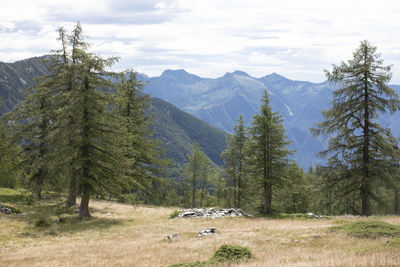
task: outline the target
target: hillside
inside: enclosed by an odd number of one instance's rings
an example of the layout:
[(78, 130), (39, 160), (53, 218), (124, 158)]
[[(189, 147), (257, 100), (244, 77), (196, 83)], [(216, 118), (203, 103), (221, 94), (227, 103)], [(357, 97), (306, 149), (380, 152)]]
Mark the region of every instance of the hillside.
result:
[[(290, 219), (277, 219), (261, 217), (248, 218), (244, 217), (212, 219), (169, 219), (169, 216), (176, 208), (135, 206), (109, 201), (91, 200), (93, 218), (86, 220), (79, 220), (74, 213), (60, 206), (61, 198), (53, 193), (46, 194), (44, 200), (27, 205), (21, 192), (0, 188), (0, 203), (14, 206), (21, 209), (24, 213), (7, 215), (0, 213), (0, 266), (164, 266), (186, 262), (204, 261), (210, 258), (221, 245), (226, 244), (248, 247), (255, 256), (248, 261), (233, 266), (398, 266), (400, 262), (400, 245), (399, 238), (380, 237), (376, 238), (362, 238), (352, 237), (340, 232), (333, 232), (330, 227), (358, 221), (383, 221), (400, 226), (400, 218), (395, 216), (376, 217), (368, 219), (359, 217), (345, 216), (322, 219), (301, 219), (294, 217)], [(197, 233), (208, 227), (216, 227), (219, 234), (201, 237), (197, 237)], [(178, 235), (177, 241), (168, 241), (166, 236)], [(58, 218), (62, 218), (61, 223), (57, 222)]]
[(183, 111), (170, 104), (167, 102), (157, 98), (152, 98), (151, 113), (155, 115), (153, 121), (154, 137), (162, 142), (164, 149), (165, 147), (167, 157), (175, 159), (176, 162), (185, 162), (187, 159), (187, 154), (190, 154), (192, 142), (195, 140), (204, 150), (206, 155), (214, 162), (219, 165), (222, 165), (222, 161), (220, 155), (226, 146), (226, 133)]
[[(191, 152), (191, 145), (193, 141), (197, 141), (203, 148), (206, 155), (214, 162), (219, 165), (223, 164), (220, 157), (221, 152), (225, 149), (226, 143), (225, 137), (226, 133), (204, 122), (160, 99), (152, 98), (152, 104), (149, 112), (154, 116), (153, 127), (155, 139), (161, 140), (162, 147), (166, 150), (165, 155), (170, 158), (179, 163), (185, 162), (187, 159), (186, 155)], [(46, 74), (47, 70), (46, 66), (42, 61), (44, 57), (37, 57), (24, 60), (13, 63), (0, 63), (0, 96), (6, 103), (5, 108), (0, 109), (0, 116), (19, 102), (23, 97), (22, 88), (33, 85), (35, 77)]]
[[(249, 126), (253, 115), (258, 112), (261, 97), (265, 89), (270, 93), (272, 110), (279, 112), (283, 117), (287, 135), (292, 142), (290, 148), (297, 152), (292, 156), (305, 170), (312, 164), (325, 161), (317, 157), (317, 153), (325, 149), (326, 143), (320, 138), (313, 138), (309, 131), (313, 124), (322, 121), (321, 111), (329, 107), (333, 91), (336, 87), (327, 82), (319, 83), (291, 80), (275, 73), (259, 78), (253, 77), (241, 71), (236, 71), (215, 79), (202, 78), (187, 72), (182, 70), (166, 70), (158, 77), (152, 77), (142, 76), (141, 79), (148, 82), (145, 88), (145, 92), (169, 102), (181, 109), (224, 131), (231, 132), (238, 116), (241, 112)], [(400, 136), (400, 123), (395, 116), (383, 115), (380, 122), (386, 127), (390, 127), (394, 136)], [(400, 86), (392, 85), (394, 89), (399, 92)]]

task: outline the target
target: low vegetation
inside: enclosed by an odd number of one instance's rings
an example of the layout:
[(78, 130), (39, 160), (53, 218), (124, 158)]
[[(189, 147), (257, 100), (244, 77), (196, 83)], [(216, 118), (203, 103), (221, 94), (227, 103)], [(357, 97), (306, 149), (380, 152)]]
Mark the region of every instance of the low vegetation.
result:
[(330, 228), (334, 231), (342, 231), (351, 236), (361, 238), (370, 238), (393, 237), (400, 237), (400, 226), (381, 221), (357, 221), (355, 222), (347, 223), (337, 226)]
[[(212, 219), (168, 219), (177, 208), (155, 207), (123, 204), (113, 201), (91, 200), (93, 210), (91, 219), (80, 220), (73, 209), (64, 209), (62, 204), (65, 197), (51, 192), (43, 194), (43, 199), (28, 204), (25, 192), (21, 191), (0, 189), (0, 203), (16, 207), (22, 210), (21, 214), (0, 214), (0, 254), (2, 258), (0, 266), (133, 266), (219, 266), (397, 266), (400, 262), (400, 242), (395, 233), (377, 238), (356, 238), (341, 231), (331, 231), (331, 227), (341, 227), (360, 223), (373, 223), (377, 221), (383, 225), (399, 227), (400, 217), (394, 216), (374, 217), (370, 219), (353, 216), (343, 216), (309, 220), (305, 219), (258, 217), (249, 218), (243, 217)], [(197, 237), (197, 232), (210, 226), (218, 228), (218, 235)], [(177, 241), (168, 241), (166, 237), (177, 233)], [(242, 260), (237, 261), (241, 256), (245, 256)]]
[(252, 258), (252, 252), (247, 248), (239, 246), (227, 245), (223, 245), (215, 252), (214, 256), (207, 261), (199, 262), (200, 261), (189, 263), (183, 263), (170, 265), (169, 267), (197, 267), (213, 265), (219, 263), (238, 263), (243, 260), (247, 260)]

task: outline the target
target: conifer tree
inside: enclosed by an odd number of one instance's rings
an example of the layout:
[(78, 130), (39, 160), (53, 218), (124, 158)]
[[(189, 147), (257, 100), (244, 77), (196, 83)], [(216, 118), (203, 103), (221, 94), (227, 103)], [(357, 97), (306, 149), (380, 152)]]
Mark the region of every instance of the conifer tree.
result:
[(52, 149), (51, 140), (50, 123), (54, 119), (51, 107), (50, 99), (52, 96), (52, 91), (48, 88), (52, 80), (47, 77), (41, 77), (37, 79), (36, 84), (32, 87), (24, 89), (25, 100), (14, 108), (15, 109), (7, 114), (6, 118), (13, 127), (13, 144), (23, 143), (23, 153), (21, 153), (21, 162), (20, 167), (30, 186), (31, 184), (35, 197), (40, 199), (44, 184), (48, 182), (49, 176), (49, 172), (51, 168), (51, 160), (50, 153)]
[(288, 161), (286, 157), (291, 153), (287, 148), (288, 142), (286, 136), (282, 118), (277, 112), (273, 112), (270, 106), (270, 99), (267, 91), (265, 91), (261, 101), (260, 113), (253, 116), (254, 120), (250, 129), (250, 142), (248, 152), (247, 164), (253, 178), (253, 190), (261, 199), (262, 213), (267, 214), (272, 213), (272, 203), (273, 189), (284, 181), (284, 169), (287, 165)]
[(0, 119), (0, 180), (0, 187), (4, 187), (13, 188), (20, 182), (16, 179), (20, 177), (21, 173), (18, 167), (20, 163), (20, 156), (21, 148), (17, 145), (12, 142), (12, 137), (2, 119)]
[(237, 124), (234, 125), (234, 134), (227, 137), (227, 148), (221, 155), (221, 156), (225, 163), (225, 171), (229, 178), (232, 185), (233, 197), (234, 201), (234, 205), (237, 209), (241, 207), (241, 200), (243, 193), (244, 173), (245, 151), (245, 145), (247, 141), (246, 129), (244, 125), (245, 122), (242, 114), (240, 114), (237, 120)]
[(169, 164), (167, 160), (162, 159), (162, 151), (159, 147), (159, 143), (152, 138), (151, 123), (152, 116), (145, 115), (150, 103), (150, 97), (142, 92), (144, 83), (138, 81), (136, 73), (131, 69), (120, 74), (116, 82), (116, 114), (120, 120), (121, 130), (124, 131), (124, 136), (121, 141), (125, 143), (123, 148), (125, 156), (129, 163), (130, 167), (127, 174), (130, 178), (129, 183), (127, 187), (128, 191), (136, 191), (140, 190), (147, 193), (154, 189), (153, 185), (161, 183), (160, 178), (163, 174), (163, 167)]
[(188, 162), (186, 165), (186, 173), (190, 185), (191, 193), (191, 206), (192, 208), (196, 207), (196, 192), (200, 182), (203, 180), (203, 184), (205, 183), (203, 179), (207, 179), (208, 174), (208, 168), (210, 161), (204, 153), (201, 148), (195, 140), (192, 145), (192, 151), (190, 155), (188, 155)]
[(389, 183), (393, 180), (391, 172), (399, 159), (398, 154), (397, 143), (388, 129), (383, 128), (377, 121), (379, 115), (387, 111), (394, 112), (400, 108), (400, 102), (398, 96), (387, 84), (391, 78), (391, 66), (383, 66), (383, 61), (376, 52), (377, 48), (366, 41), (362, 41), (359, 47), (353, 54), (353, 58), (346, 63), (342, 61), (339, 66), (333, 65), (332, 72), (325, 70), (328, 80), (339, 87), (333, 94), (332, 107), (322, 112), (324, 120), (311, 130), (315, 136), (321, 135), (329, 138), (329, 148), (320, 155), (329, 155), (329, 167), (338, 174), (331, 177), (331, 184), (338, 186), (344, 196), (358, 191), (361, 201), (361, 214), (367, 216), (371, 215), (371, 199), (378, 199), (373, 191), (374, 183), (381, 179)]

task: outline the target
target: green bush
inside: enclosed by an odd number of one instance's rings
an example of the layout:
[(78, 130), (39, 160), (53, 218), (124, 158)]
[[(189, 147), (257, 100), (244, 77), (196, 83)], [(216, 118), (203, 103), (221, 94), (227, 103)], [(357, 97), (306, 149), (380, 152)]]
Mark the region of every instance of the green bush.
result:
[(360, 238), (368, 238), (391, 237), (396, 237), (400, 236), (400, 227), (392, 224), (380, 221), (359, 221), (351, 223), (347, 223), (337, 226), (331, 228), (332, 231), (342, 231), (348, 234), (348, 235)]
[(50, 225), (50, 224), (47, 219), (43, 218), (39, 218), (35, 220), (34, 225), (37, 227), (49, 227)]
[(245, 260), (252, 258), (253, 256), (250, 250), (244, 247), (238, 246), (227, 245), (223, 245), (215, 252), (214, 256), (207, 261), (201, 262), (183, 263), (171, 265), (167, 267), (201, 267), (211, 265), (218, 263), (222, 263), (231, 262), (236, 263), (242, 260), (247, 259)]
[(169, 216), (170, 219), (172, 219), (178, 216), (182, 211), (178, 210), (176, 210), (172, 212)]
[(226, 245), (222, 245), (215, 253), (215, 254), (210, 260), (210, 262), (236, 262), (240, 261), (244, 259), (249, 259), (253, 256), (252, 255), (251, 251), (247, 248), (239, 246)]

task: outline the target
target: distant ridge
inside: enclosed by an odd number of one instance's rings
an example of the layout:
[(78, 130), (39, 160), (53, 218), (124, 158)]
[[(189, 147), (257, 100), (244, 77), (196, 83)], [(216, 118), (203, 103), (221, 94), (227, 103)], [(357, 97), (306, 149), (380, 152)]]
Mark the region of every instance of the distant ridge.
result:
[[(277, 73), (269, 74), (259, 78), (253, 77), (243, 71), (237, 70), (225, 74), (221, 77), (213, 79), (200, 77), (181, 70), (167, 70), (161, 76), (148, 78), (148, 83), (145, 88), (145, 92), (162, 99), (224, 131), (231, 132), (236, 120), (241, 112), (244, 116), (248, 126), (252, 120), (252, 116), (258, 111), (261, 97), (264, 90), (269, 92), (271, 99), (271, 105), (274, 111), (279, 111), (283, 118), (287, 133), (292, 142), (290, 148), (297, 151), (293, 157), (304, 169), (324, 161), (317, 157), (317, 153), (325, 149), (326, 145), (321, 138), (314, 139), (309, 132), (309, 128), (315, 123), (322, 121), (321, 111), (329, 107), (333, 91), (336, 87), (326, 82), (319, 83), (291, 80)], [(400, 136), (400, 121), (393, 116), (384, 115), (381, 119), (383, 125), (392, 129), (392, 133), (396, 136)], [(391, 86), (400, 93), (400, 85)]]

